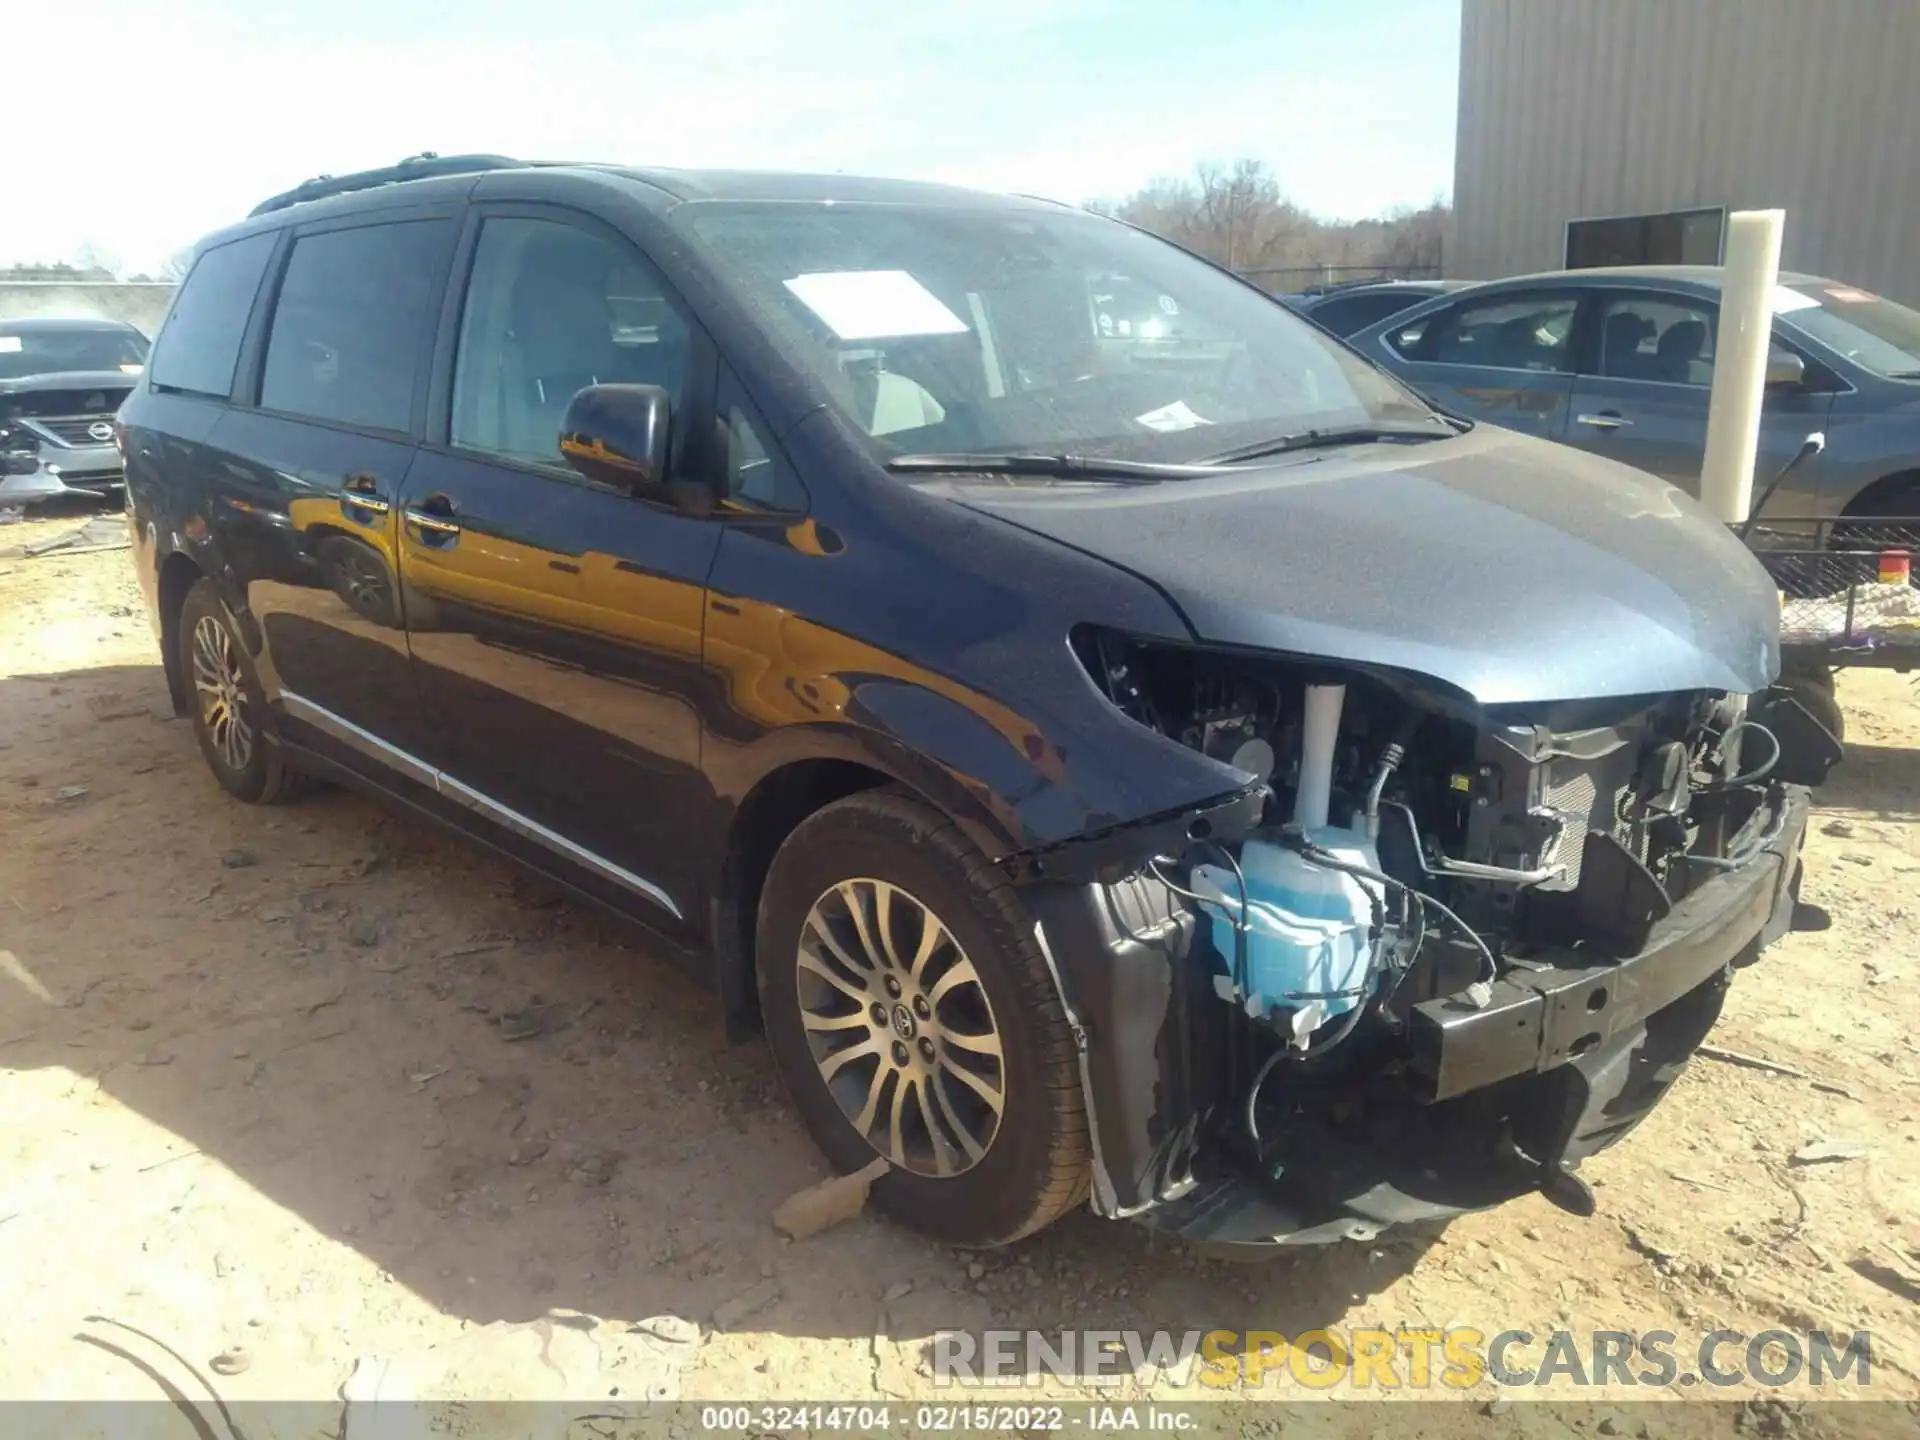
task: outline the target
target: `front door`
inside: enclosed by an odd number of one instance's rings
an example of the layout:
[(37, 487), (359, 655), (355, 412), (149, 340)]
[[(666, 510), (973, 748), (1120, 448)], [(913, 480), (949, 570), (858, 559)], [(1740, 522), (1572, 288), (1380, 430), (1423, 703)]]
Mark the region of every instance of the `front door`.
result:
[[(1697, 496), (1704, 456), (1718, 319), (1716, 303), (1675, 292), (1598, 292), (1593, 343), (1584, 357), (1574, 384), (1568, 443), (1650, 472)], [(1809, 433), (1823, 428), (1832, 397), (1817, 388), (1770, 388), (1764, 400), (1754, 480), (1755, 496), (1793, 457)]]
[(638, 912), (666, 922), (696, 921), (696, 882), (685, 841), (709, 797), (700, 767), (698, 715), (689, 698), (698, 679), (705, 583), (719, 540), (719, 526), (585, 480), (560, 459), (560, 424), (572, 395), (592, 383), (660, 384), (673, 400), (675, 465), (699, 462), (697, 414), (710, 410), (712, 351), (648, 261), (627, 241), (588, 219), (541, 207), (480, 208), (469, 230), (470, 273), (454, 353), (445, 442), (424, 447), (406, 480), (399, 531), (400, 568), (414, 666), (443, 795), (568, 863)]
[(1565, 440), (1572, 379), (1573, 337), (1580, 296), (1576, 289), (1517, 293), (1507, 292), (1461, 302), (1413, 319), (1403, 326), (1390, 325), (1380, 337), (1396, 373), (1442, 409), (1549, 440)]

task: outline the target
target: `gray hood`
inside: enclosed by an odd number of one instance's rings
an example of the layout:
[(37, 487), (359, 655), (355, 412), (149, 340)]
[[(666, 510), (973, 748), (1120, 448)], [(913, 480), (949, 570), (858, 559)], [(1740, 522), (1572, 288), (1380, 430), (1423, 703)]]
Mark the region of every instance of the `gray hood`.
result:
[(1484, 426), (1461, 438), (1409, 445), (1383, 444), (1295, 454), (1233, 477), (1143, 486), (941, 486), (962, 504), (1118, 565), (1160, 588), (1205, 641), (1397, 668), (1449, 682), (1486, 705), (1696, 690), (1753, 692), (1770, 683), (1778, 668), (1778, 600), (1769, 577), (1736, 538), (1679, 491), (1649, 475), (1575, 450)]

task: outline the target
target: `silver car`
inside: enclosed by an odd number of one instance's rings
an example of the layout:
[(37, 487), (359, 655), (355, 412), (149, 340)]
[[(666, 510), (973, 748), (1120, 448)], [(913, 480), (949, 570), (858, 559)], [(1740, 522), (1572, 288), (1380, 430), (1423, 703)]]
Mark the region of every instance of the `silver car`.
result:
[(124, 469), (112, 422), (114, 413), (144, 370), (149, 341), (139, 330), (122, 322), (96, 319), (0, 319), (0, 508), (76, 495), (106, 498), (124, 490)]
[[(1717, 266), (1586, 268), (1494, 281), (1405, 310), (1354, 334), (1348, 343), (1402, 377), (1444, 409), (1587, 450), (1644, 469), (1696, 495), (1704, 448), (1722, 272)], [(1770, 514), (1876, 516), (1920, 514), (1920, 313), (1840, 281), (1782, 273), (1774, 295), (1773, 343), (1756, 470), (1756, 492), (1788, 463), (1811, 431), (1825, 432), (1826, 449), (1790, 475), (1766, 510)]]

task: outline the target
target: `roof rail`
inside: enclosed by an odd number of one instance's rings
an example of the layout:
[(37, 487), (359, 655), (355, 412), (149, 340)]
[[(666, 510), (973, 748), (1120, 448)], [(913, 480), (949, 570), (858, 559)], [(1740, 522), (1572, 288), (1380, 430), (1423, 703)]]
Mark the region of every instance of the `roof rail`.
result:
[(421, 152), (392, 166), (338, 176), (322, 175), (263, 201), (248, 213), (250, 218), (329, 196), (417, 179), (522, 167), (528, 163), (505, 156), (478, 154), (442, 157), (433, 152)]

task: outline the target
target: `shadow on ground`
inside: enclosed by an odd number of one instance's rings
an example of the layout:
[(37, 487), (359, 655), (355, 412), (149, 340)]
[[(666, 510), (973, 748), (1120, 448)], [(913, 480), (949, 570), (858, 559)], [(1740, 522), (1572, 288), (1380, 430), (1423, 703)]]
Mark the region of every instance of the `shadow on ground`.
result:
[(1822, 805), (1847, 808), (1888, 820), (1912, 820), (1920, 817), (1920, 751), (1910, 747), (1851, 741), (1846, 744), (1845, 758), (1834, 769), (1819, 793)]
[[(0, 680), (0, 943), (13, 979), (0, 978), (0, 1063), (15, 1071), (67, 1071), (160, 1128), (142, 1153), (90, 1153), (84, 1140), (47, 1142), (43, 1193), (112, 1246), (84, 1195), (178, 1183), (184, 1167), (218, 1166), (449, 1315), (476, 1322), (530, 1319), (559, 1306), (617, 1318), (671, 1312), (707, 1321), (717, 1306), (770, 1281), (780, 1294), (749, 1322), (757, 1331), (866, 1338), (882, 1293), (912, 1283), (889, 1311), (896, 1340), (952, 1326), (1316, 1329), (1408, 1272), (1432, 1241), (1430, 1234), (1302, 1252), (1261, 1265), (1227, 1264), (1167, 1245), (1134, 1226), (1077, 1214), (1019, 1246), (976, 1259), (871, 1215), (800, 1244), (783, 1244), (767, 1219), (781, 1198), (823, 1175), (760, 1045), (727, 1046), (712, 997), (684, 973), (650, 957), (637, 931), (573, 905), (457, 839), (340, 790), (270, 809), (231, 802), (203, 769), (189, 724), (170, 718), (160, 669), (154, 664)], [(217, 1267), (217, 1240), (171, 1230), (163, 1248), (139, 1237), (136, 1269)], [(538, 1033), (515, 1040), (507, 1015), (535, 1015)]]

